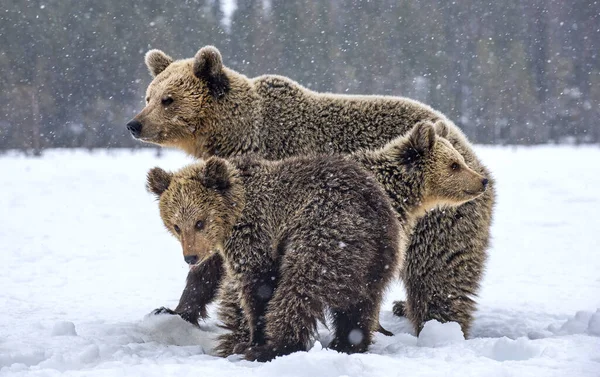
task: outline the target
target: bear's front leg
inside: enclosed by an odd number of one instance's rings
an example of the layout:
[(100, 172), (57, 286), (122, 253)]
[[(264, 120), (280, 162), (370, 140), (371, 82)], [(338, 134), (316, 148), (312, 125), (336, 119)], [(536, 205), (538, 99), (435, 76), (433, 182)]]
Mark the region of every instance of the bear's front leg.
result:
[(176, 314), (180, 316), (188, 322), (197, 325), (199, 317), (203, 319), (207, 317), (207, 305), (211, 303), (215, 298), (224, 273), (224, 269), (222, 256), (218, 253), (215, 253), (203, 262), (192, 267), (188, 274), (185, 287), (180, 299), (178, 306), (173, 310), (163, 307), (154, 310), (151, 314)]

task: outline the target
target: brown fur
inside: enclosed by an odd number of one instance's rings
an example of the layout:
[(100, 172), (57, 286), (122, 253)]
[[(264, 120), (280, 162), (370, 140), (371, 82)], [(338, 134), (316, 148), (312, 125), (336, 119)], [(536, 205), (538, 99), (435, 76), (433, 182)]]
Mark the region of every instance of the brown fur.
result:
[[(485, 262), (494, 200), (494, 186), (489, 173), (476, 157), (468, 141), (457, 127), (440, 113), (421, 103), (401, 97), (357, 96), (315, 93), (284, 77), (271, 75), (249, 78), (225, 67), (215, 76), (215, 69), (198, 69), (200, 65), (220, 66), (221, 58), (200, 59), (205, 54), (215, 55), (215, 47), (205, 47), (192, 59), (176, 61), (163, 68), (169, 57), (146, 59), (150, 71), (156, 76), (147, 91), (148, 105), (135, 119), (142, 123), (140, 139), (161, 145), (177, 147), (197, 157), (241, 155), (252, 152), (270, 160), (312, 153), (350, 153), (362, 149), (377, 149), (398, 136), (406, 134), (417, 122), (442, 120), (446, 127), (447, 138), (476, 172), (490, 178), (490, 184), (484, 195), (457, 208), (429, 211), (416, 225), (407, 250), (406, 267), (403, 278), (407, 288), (409, 310), (422, 320), (456, 321), (461, 324), (464, 333), (468, 334), (475, 306), (474, 298), (477, 293)], [(392, 170), (380, 169), (380, 181), (396, 205), (400, 199), (390, 186), (394, 178)], [(195, 311), (200, 311), (211, 300), (202, 296)], [(404, 303), (396, 303), (394, 313), (403, 314)], [(171, 105), (162, 106), (162, 98), (173, 97)], [(188, 277), (188, 284), (200, 280)]]
[[(335, 336), (330, 346), (336, 350), (349, 353), (366, 351), (378, 322), (379, 306), (386, 286), (397, 270), (400, 256), (400, 228), (386, 194), (369, 173), (345, 157), (296, 157), (278, 163), (248, 157), (226, 160), (215, 157), (187, 167), (172, 175), (156, 167), (148, 174), (148, 188), (160, 198), (160, 214), (167, 229), (181, 241), (184, 254), (194, 253), (200, 257), (200, 263), (217, 252), (223, 256), (228, 277), (224, 280), (220, 315), (225, 327), (234, 331), (221, 338), (218, 349), (222, 355), (243, 352), (247, 359), (264, 361), (299, 350), (305, 350), (319, 320), (323, 320), (326, 308), (332, 313)], [(205, 225), (200, 229), (195, 225), (200, 221)]]

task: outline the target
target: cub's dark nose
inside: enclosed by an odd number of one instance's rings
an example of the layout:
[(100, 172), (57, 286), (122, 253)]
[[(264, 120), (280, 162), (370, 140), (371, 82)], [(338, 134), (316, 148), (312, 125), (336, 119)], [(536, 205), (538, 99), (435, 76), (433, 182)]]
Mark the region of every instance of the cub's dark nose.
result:
[(486, 178), (485, 177), (482, 181), (482, 186), (483, 184), (484, 190), (486, 188), (489, 182), (490, 181)]
[(127, 123), (127, 128), (134, 137), (139, 137), (141, 133), (142, 128), (142, 124), (138, 121), (134, 119)]
[(189, 255), (191, 256), (184, 256), (184, 258), (185, 262), (189, 264), (189, 265), (193, 265), (197, 263), (198, 261), (198, 256), (194, 255)]

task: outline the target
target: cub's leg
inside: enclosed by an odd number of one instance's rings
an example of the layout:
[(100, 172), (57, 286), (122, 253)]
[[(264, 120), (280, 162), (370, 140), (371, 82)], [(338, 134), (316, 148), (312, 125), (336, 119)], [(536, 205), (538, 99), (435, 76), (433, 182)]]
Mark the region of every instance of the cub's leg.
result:
[(266, 343), (265, 324), (265, 314), (267, 306), (276, 289), (278, 282), (278, 272), (276, 266), (271, 266), (266, 272), (254, 273), (249, 273), (243, 276), (238, 283), (239, 285), (239, 292), (241, 293), (240, 302), (249, 331), (249, 341), (240, 343), (234, 348), (234, 353), (244, 353), (251, 347), (263, 345)]
[(369, 300), (364, 300), (347, 308), (341, 309), (332, 309), (333, 324), (335, 329), (335, 335), (328, 348), (341, 352), (350, 353), (355, 353), (366, 352), (372, 341), (372, 333), (373, 327), (377, 328), (378, 324), (378, 320), (377, 316), (378, 310), (378, 304), (375, 304)]
[(397, 247), (398, 243), (394, 237), (389, 240), (383, 240), (369, 249), (369, 243), (362, 243), (357, 246), (351, 245), (350, 249), (356, 249), (355, 253), (359, 255), (371, 255), (372, 257), (362, 263), (365, 274), (360, 278), (354, 277), (355, 282), (361, 282), (354, 290), (353, 298), (345, 303), (332, 300), (328, 302), (332, 315), (335, 335), (329, 347), (338, 351), (348, 353), (366, 352), (372, 341), (372, 331), (381, 331), (382, 327), (379, 323), (379, 312), (385, 288), (394, 277), (395, 266), (397, 265), (399, 254)]
[[(355, 245), (372, 245), (376, 242), (361, 235), (355, 240), (351, 236), (345, 237), (344, 243), (340, 247), (339, 234), (333, 229), (319, 227), (317, 231), (311, 228), (305, 229), (297, 229), (285, 247), (280, 268), (280, 280), (266, 311), (266, 333), (267, 343), (262, 346), (254, 346), (246, 352), (246, 359), (251, 360), (267, 361), (279, 356), (286, 355), (296, 351), (306, 350), (311, 338), (316, 332), (317, 320), (324, 321), (324, 307), (343, 308), (339, 313), (339, 321), (348, 324), (339, 326), (339, 334), (349, 335), (352, 330), (352, 322), (356, 322), (363, 335), (358, 346), (349, 346), (339, 340), (340, 347), (355, 352), (363, 351), (371, 338), (371, 331), (377, 328), (376, 314), (379, 308), (375, 303), (367, 304), (365, 297), (374, 297), (378, 303), (382, 290), (380, 285), (372, 290), (369, 267), (374, 255), (367, 255)], [(378, 279), (383, 284), (390, 279)], [(386, 263), (381, 263), (381, 270)], [(394, 256), (393, 249), (389, 254)]]
[(222, 357), (226, 357), (235, 353), (233, 349), (240, 344), (247, 344), (250, 339), (250, 333), (247, 322), (240, 304), (240, 294), (239, 289), (234, 280), (229, 277), (224, 277), (219, 297), (219, 307), (218, 314), (219, 318), (223, 324), (222, 327), (230, 331), (219, 336), (215, 350), (216, 354)]
[(199, 318), (204, 319), (207, 317), (207, 305), (213, 301), (217, 294), (222, 277), (224, 273), (223, 260), (219, 253), (215, 253), (202, 263), (191, 268), (188, 274), (185, 287), (180, 299), (178, 306), (173, 310), (163, 307), (154, 310), (152, 314), (162, 314), (166, 313), (179, 315), (185, 320), (197, 326)]
[(318, 292), (314, 292), (315, 282), (310, 281), (303, 268), (297, 268), (292, 274), (288, 269), (281, 277), (276, 290), (269, 304), (265, 317), (265, 331), (268, 342), (262, 345), (254, 345), (246, 350), (245, 355), (247, 360), (268, 361), (278, 356), (286, 355), (301, 350), (306, 350), (310, 337), (316, 330), (317, 319), (323, 317), (323, 307)]

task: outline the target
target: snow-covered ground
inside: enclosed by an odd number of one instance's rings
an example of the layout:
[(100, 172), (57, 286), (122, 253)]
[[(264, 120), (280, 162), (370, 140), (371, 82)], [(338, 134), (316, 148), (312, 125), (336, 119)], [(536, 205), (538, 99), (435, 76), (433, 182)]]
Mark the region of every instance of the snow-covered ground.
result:
[(0, 158), (0, 375), (188, 376), (383, 376), (600, 376), (600, 149), (564, 147), (513, 148), (479, 147), (478, 152), (497, 178), (498, 200), (493, 228), (493, 242), (471, 337), (465, 341), (456, 324), (428, 323), (420, 338), (411, 334), (407, 321), (391, 316), (391, 300), (405, 296), (400, 284), (391, 289), (382, 314), (382, 324), (397, 334), (393, 337), (378, 335), (368, 354), (342, 355), (322, 347), (329, 340), (327, 330), (311, 351), (298, 353), (266, 363), (247, 362), (235, 357), (220, 359), (209, 355), (216, 330), (216, 320), (209, 320), (199, 330), (172, 316), (145, 317), (156, 306), (176, 306), (187, 272), (178, 243), (163, 229), (153, 197), (144, 190), (146, 170), (156, 165), (174, 169), (191, 160), (173, 151), (158, 160), (151, 151), (129, 152), (48, 151), (41, 160), (8, 154)]

